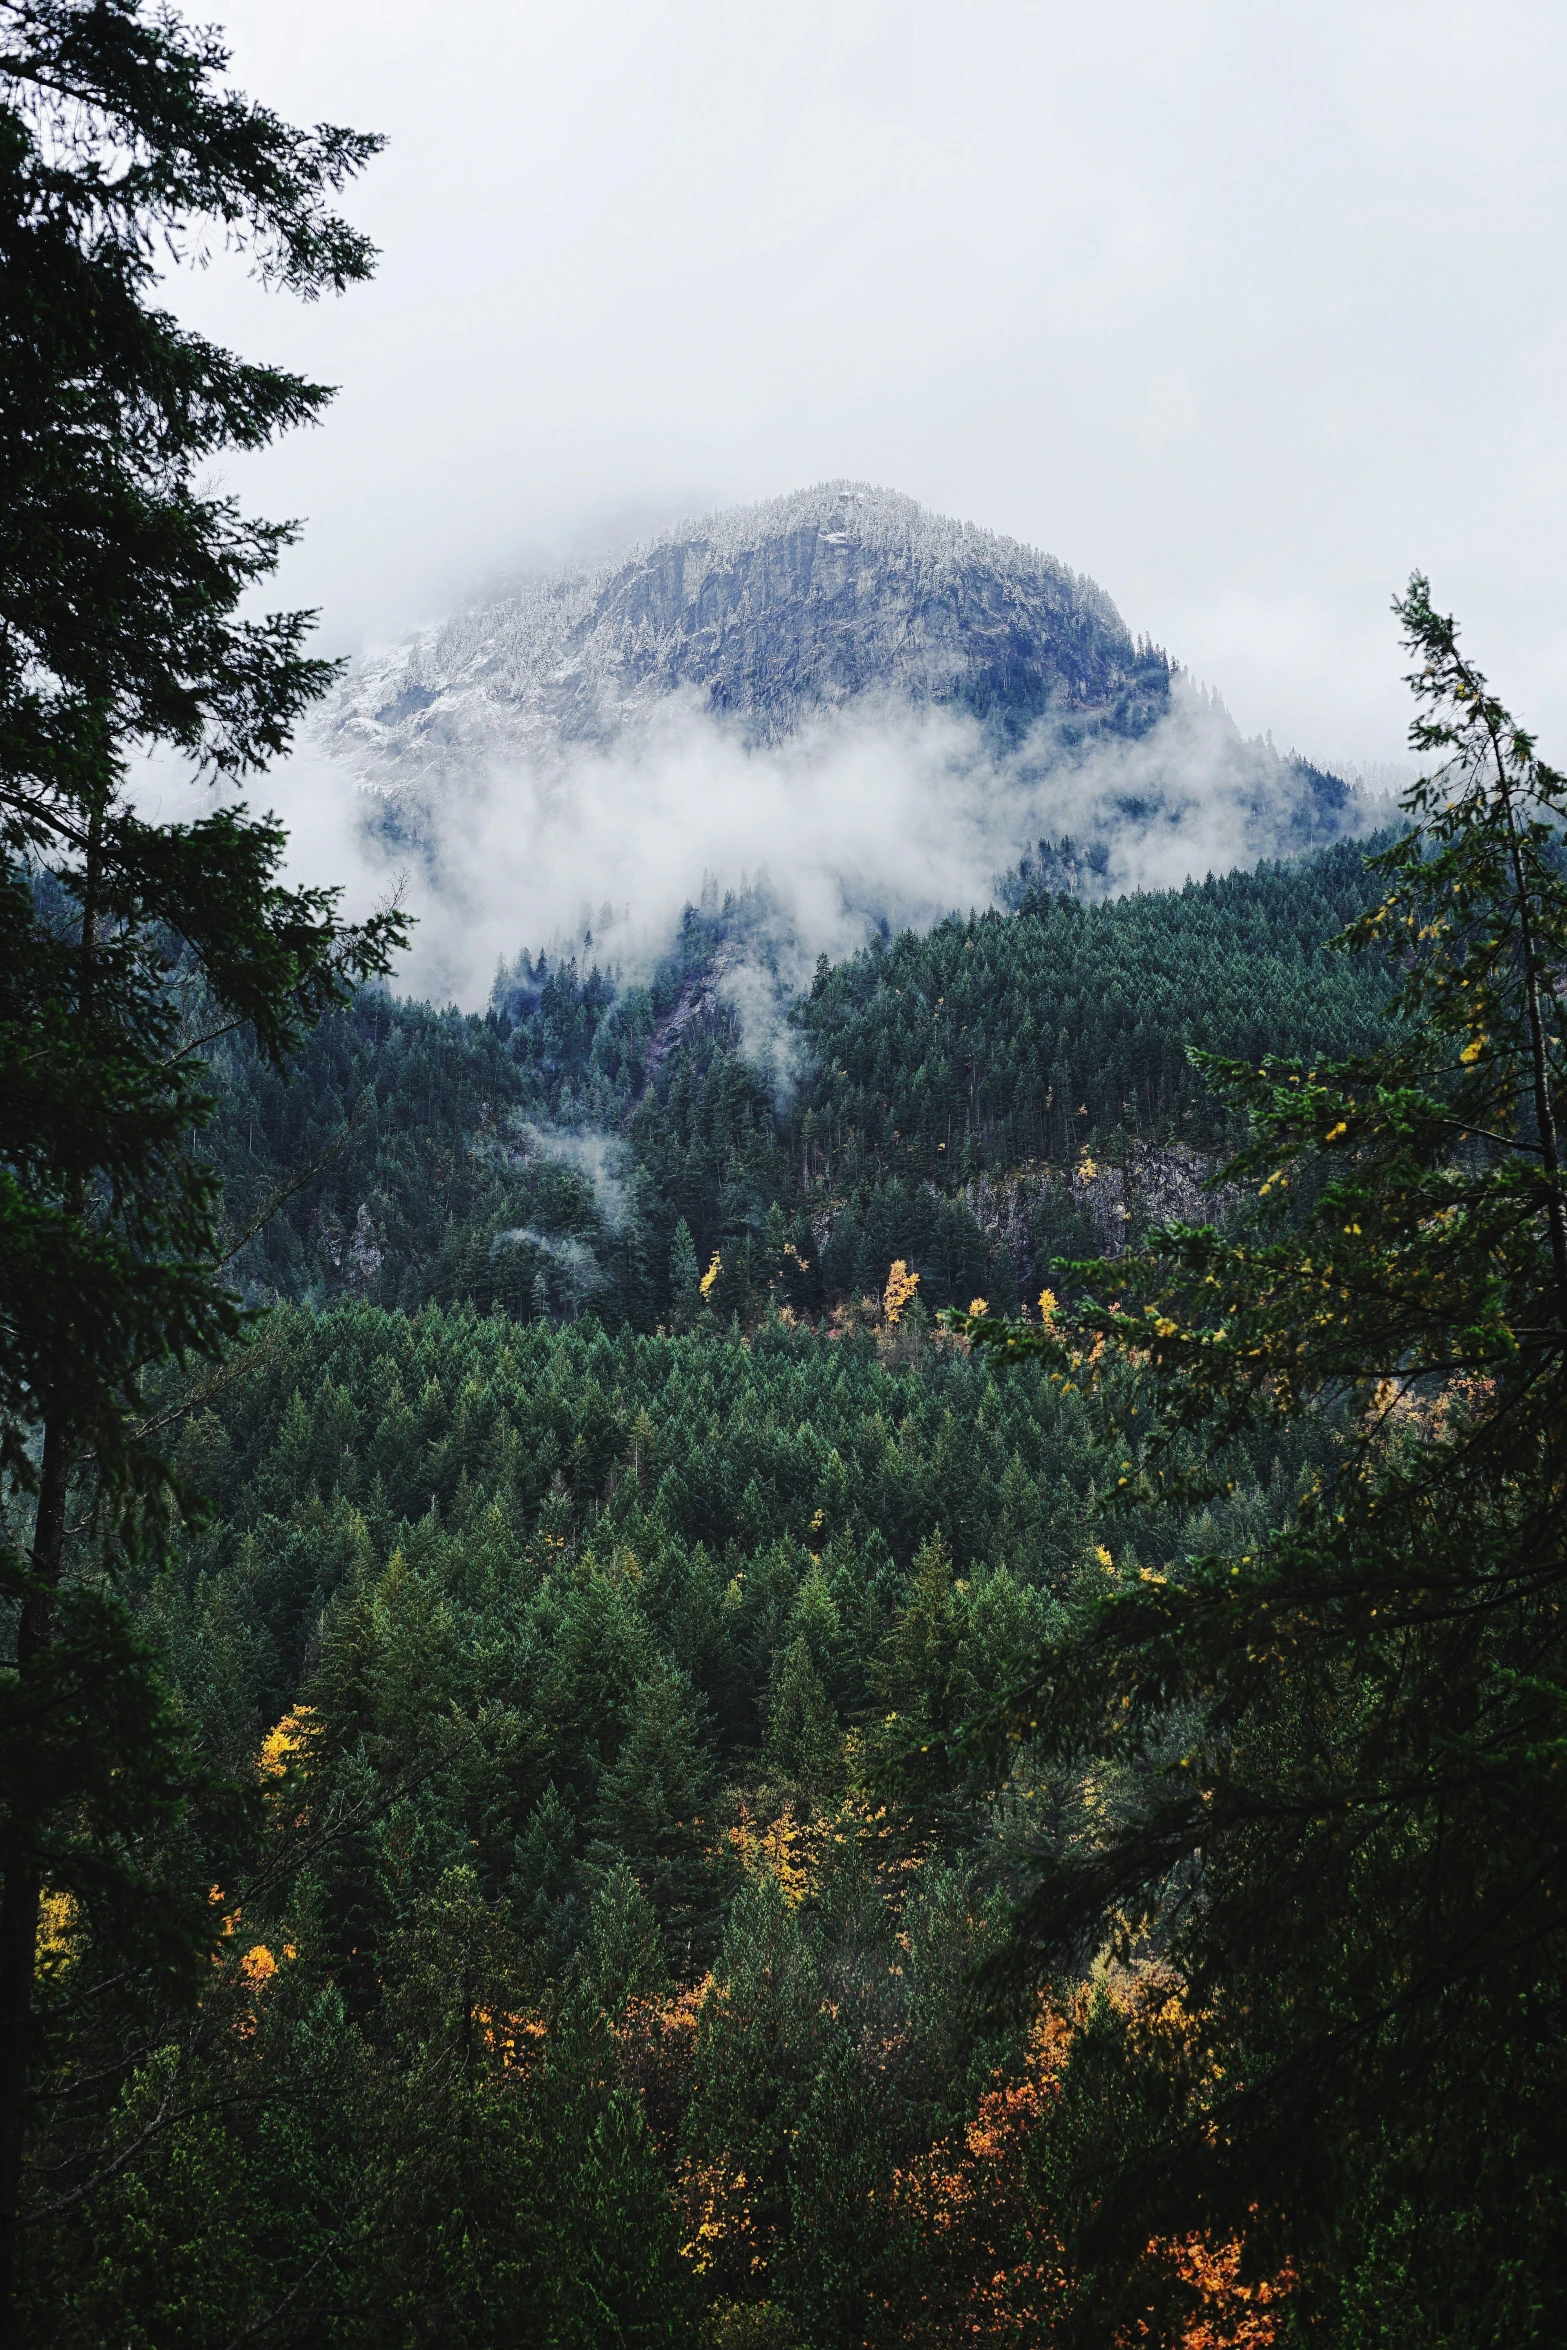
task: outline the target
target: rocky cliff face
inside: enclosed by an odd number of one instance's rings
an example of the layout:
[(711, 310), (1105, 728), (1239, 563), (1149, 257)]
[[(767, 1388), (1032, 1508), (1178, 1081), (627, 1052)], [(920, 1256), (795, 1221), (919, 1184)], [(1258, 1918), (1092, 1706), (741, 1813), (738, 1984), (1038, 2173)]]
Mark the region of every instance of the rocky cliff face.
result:
[(1171, 671), (1162, 653), (1134, 644), (1111, 600), (1091, 581), (1021, 544), (927, 512), (898, 493), (840, 481), (680, 528), (594, 575), (559, 579), (459, 617), (354, 673), (329, 719), (332, 743), (384, 790), (465, 767), (500, 746), (537, 752), (572, 742), (605, 741), (681, 693), (755, 741), (779, 737), (815, 713), (875, 695), (961, 706), (1014, 738), (1048, 710), (1070, 736), (1103, 728), (1126, 738), (1144, 733), (1167, 709)]
[(1216, 1220), (1233, 1195), (1206, 1189), (1218, 1160), (1183, 1143), (1156, 1144), (1132, 1140), (1119, 1164), (1100, 1164), (1090, 1157), (1069, 1168), (1040, 1163), (1000, 1175), (975, 1177), (961, 1194), (981, 1229), (994, 1244), (1005, 1243), (1021, 1276), (1043, 1278), (1049, 1250), (1040, 1237), (1049, 1227), (1051, 1206), (1064, 1198), (1086, 1218), (1097, 1253), (1118, 1256), (1142, 1227), (1167, 1221), (1198, 1223)]

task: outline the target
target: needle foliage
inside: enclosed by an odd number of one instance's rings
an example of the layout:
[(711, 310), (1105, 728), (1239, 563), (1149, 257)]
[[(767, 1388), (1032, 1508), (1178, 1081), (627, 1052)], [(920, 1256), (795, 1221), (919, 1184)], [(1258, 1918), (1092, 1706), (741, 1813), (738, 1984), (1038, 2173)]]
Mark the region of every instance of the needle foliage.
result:
[(0, 2305), (11, 2293), (27, 2104), (45, 2054), (32, 1994), (44, 1895), (125, 1914), (120, 1983), (189, 1970), (206, 1930), (130, 1857), (133, 1835), (176, 1813), (194, 1778), (174, 1713), (112, 1580), (119, 1558), (164, 1547), (179, 1497), (143, 1415), (141, 1375), (162, 1360), (215, 1357), (239, 1332), (214, 1179), (190, 1147), (214, 1108), (192, 1004), (252, 1033), (265, 1060), (281, 1064), (323, 1009), (386, 964), (403, 928), (396, 911), (345, 927), (332, 890), (291, 889), (280, 877), (284, 834), (231, 798), (192, 823), (155, 822), (127, 789), (130, 758), (160, 744), (232, 787), (286, 746), (294, 722), (332, 674), (305, 650), (312, 614), (248, 615), (244, 600), (275, 566), (294, 526), (254, 520), (205, 485), (211, 461), (317, 417), (328, 388), (236, 356), (182, 327), (157, 298), (161, 273), (218, 243), (247, 252), (263, 277), (308, 298), (366, 276), (373, 251), (331, 203), (379, 142), (330, 125), (301, 132), (220, 84), (228, 59), (219, 39), (139, 0), (12, 0), (0, 9), (0, 1235), (0, 1468), (7, 1507), (0, 1556), (7, 1639), (0, 1674), (0, 1869)]
[(1559, 1123), (1567, 1065), (1559, 984), (1567, 966), (1566, 785), (1495, 697), (1417, 575), (1397, 608), (1412, 659), (1413, 745), (1436, 761), (1405, 801), (1411, 830), (1376, 860), (1381, 896), (1339, 944), (1386, 952), (1398, 979), (1386, 1047), (1336, 1064), (1206, 1062), (1219, 1092), (1248, 1113), (1252, 1138), (1225, 1174), (1253, 1203), (1237, 1227), (1166, 1225), (1135, 1256), (1083, 1269), (1089, 1302), (1030, 1328), (968, 1324), (979, 1344), (1050, 1357), (1058, 1379), (1097, 1393), (1124, 1443), (1122, 1498), (1171, 1489), (1182, 1437), (1202, 1432), (1205, 1478), (1223, 1488), (1229, 1445), (1314, 1416), (1342, 1418), (1346, 1442), (1268, 1539), (1247, 1552), (1194, 1555), (1082, 1598), (996, 1735), (1042, 1737), (1063, 1773), (1125, 1765), (1137, 1797), (1113, 1812), (1081, 1806), (1044, 1851), (1023, 1929), (1034, 1958), (1064, 1963), (1112, 1935), (1175, 1961), (1227, 2057), (1184, 2118), (1172, 2224), (1261, 2209), (1252, 2232), (1308, 2263), (1309, 2299), (1345, 2340), (1466, 2343), (1559, 2339), (1562, 2319), (1563, 1903), (1567, 1896), (1567, 1366)]

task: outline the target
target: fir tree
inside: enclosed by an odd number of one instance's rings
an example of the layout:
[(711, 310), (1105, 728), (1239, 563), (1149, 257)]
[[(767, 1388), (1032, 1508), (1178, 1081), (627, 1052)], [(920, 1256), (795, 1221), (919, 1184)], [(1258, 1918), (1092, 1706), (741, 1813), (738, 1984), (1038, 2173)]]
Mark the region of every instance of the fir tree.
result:
[(558, 2338), (576, 2350), (599, 2350), (602, 2344), (622, 2350), (670, 2350), (690, 2339), (688, 2274), (680, 2258), (674, 2217), (644, 2118), (634, 2096), (622, 2088), (612, 2093), (596, 2125), (574, 2185), (575, 2222), (581, 2245), (568, 2288), (567, 2311)]
[(689, 1688), (679, 1674), (662, 1664), (633, 1694), (628, 1733), (612, 1766), (603, 1774), (593, 1819), (593, 1858), (615, 1854), (631, 1862), (664, 1927), (672, 1952), (683, 1956), (700, 1919), (706, 1870), (703, 1863), (704, 1825), (712, 1774), (698, 1736)]
[(812, 1799), (828, 1799), (841, 1783), (843, 1771), (843, 1741), (837, 1718), (821, 1682), (804, 1632), (775, 1661), (770, 1692), (765, 1752), (769, 1760)]
[(745, 2173), (757, 2222), (766, 2230), (781, 2231), (787, 2215), (788, 2146), (809, 2096), (820, 2031), (818, 1971), (799, 1919), (776, 1875), (764, 1869), (744, 1879), (731, 1907), (712, 1984), (700, 2012), (694, 2062), (695, 2082), (688, 2126), (695, 2154)]
[[(143, 1423), (140, 1374), (159, 1361), (216, 1355), (241, 1326), (221, 1265), (217, 1186), (188, 1143), (213, 1113), (203, 1033), (248, 1023), (265, 1058), (281, 1063), (323, 1008), (385, 964), (402, 931), (396, 915), (345, 931), (329, 891), (291, 891), (278, 880), (284, 834), (233, 804), (187, 825), (148, 822), (124, 791), (128, 745), (163, 742), (232, 783), (264, 765), (331, 672), (304, 652), (309, 614), (240, 620), (235, 610), (292, 536), (203, 487), (213, 459), (317, 416), (328, 393), (292, 373), (237, 361), (155, 306), (156, 255), (190, 250), (215, 224), (270, 279), (308, 297), (366, 276), (372, 251), (329, 207), (378, 142), (328, 125), (303, 133), (217, 85), (228, 60), (217, 38), (131, 0), (21, 0), (6, 9), (0, 57), (0, 228), (7, 284), (0, 420), (0, 826), (7, 864), (0, 908), (0, 1471), (36, 1502), (30, 1550), (6, 1546), (4, 1580), (18, 1611), (16, 1664), (5, 1691), (7, 1734), (27, 1766), (9, 1774), (0, 1913), (0, 2305), (12, 2294), (40, 1898), (47, 1884), (98, 1910), (134, 1890), (136, 1841), (188, 1777), (171, 1713), (112, 1593), (86, 1582), (66, 1587), (69, 1499), (119, 1548), (158, 1548), (170, 1482)], [(144, 1898), (154, 1968), (167, 1975), (203, 1935)]]
[[(1184, 1972), (1193, 2006), (1226, 2045), (1209, 2082), (1171, 2101), (1163, 2170), (1183, 2187), (1178, 2224), (1260, 2225), (1304, 2270), (1303, 2316), (1362, 2340), (1391, 2321), (1406, 2338), (1474, 2342), (1555, 2336), (1567, 2311), (1560, 2233), (1567, 2068), (1555, 2024), (1566, 1983), (1567, 1543), (1562, 1510), (1567, 1348), (1561, 1122), (1567, 1091), (1566, 783), (1495, 697), (1417, 575), (1399, 606), (1419, 709), (1410, 740), (1440, 763), (1405, 796), (1411, 831), (1373, 861), (1381, 895), (1342, 943), (1386, 955), (1397, 975), (1392, 1041), (1378, 1053), (1339, 1063), (1207, 1064), (1252, 1131), (1227, 1176), (1257, 1202), (1251, 1230), (1168, 1225), (1137, 1256), (1082, 1271), (1116, 1296), (1042, 1332), (967, 1327), (979, 1344), (1052, 1355), (1059, 1375), (1096, 1388), (1123, 1443), (1120, 1491), (1133, 1507), (1193, 1483), (1176, 1459), (1187, 1430), (1209, 1447), (1201, 1490), (1226, 1492), (1237, 1442), (1283, 1438), (1308, 1415), (1343, 1415), (1343, 1449), (1318, 1465), (1274, 1533), (1136, 1573), (1095, 1578), (1004, 1722), (1102, 1789), (1118, 1770), (1136, 1797), (1046, 1844), (1027, 1919), (1032, 1950), (1059, 1962), (1115, 1934), (1152, 1937)], [(1158, 1432), (1141, 1459), (1131, 1399)], [(1128, 1356), (1153, 1386), (1127, 1384)]]
[(701, 1308), (701, 1269), (688, 1223), (682, 1218), (676, 1225), (670, 1249), (669, 1282), (672, 1315), (677, 1329), (688, 1329), (694, 1326)]
[(597, 2001), (608, 2013), (619, 2013), (629, 1999), (654, 1996), (669, 1988), (657, 1915), (628, 1864), (623, 1861), (611, 1868), (595, 1893), (589, 1915), (587, 1941), (584, 1956), (585, 1977)]

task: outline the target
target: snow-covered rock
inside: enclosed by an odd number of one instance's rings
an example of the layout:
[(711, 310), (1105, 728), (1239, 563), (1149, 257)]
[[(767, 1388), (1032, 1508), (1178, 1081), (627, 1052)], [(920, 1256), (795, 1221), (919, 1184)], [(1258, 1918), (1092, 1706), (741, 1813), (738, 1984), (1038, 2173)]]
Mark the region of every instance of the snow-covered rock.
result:
[(559, 577), (468, 610), (389, 653), (359, 662), (325, 717), (327, 741), (383, 792), (459, 774), (503, 752), (538, 757), (569, 743), (608, 742), (677, 694), (732, 724), (750, 742), (776, 739), (809, 717), (872, 696), (960, 706), (1015, 737), (1048, 709), (1066, 730), (1141, 735), (1168, 707), (1171, 671), (1162, 653), (1134, 643), (1110, 598), (1092, 581), (1022, 543), (929, 512), (898, 492), (838, 481), (678, 527), (592, 574)]

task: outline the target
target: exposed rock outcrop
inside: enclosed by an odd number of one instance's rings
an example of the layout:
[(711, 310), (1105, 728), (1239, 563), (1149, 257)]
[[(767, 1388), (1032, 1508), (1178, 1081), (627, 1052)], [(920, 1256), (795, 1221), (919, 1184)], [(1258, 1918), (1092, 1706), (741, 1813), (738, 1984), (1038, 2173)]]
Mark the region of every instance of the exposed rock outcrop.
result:
[(928, 512), (898, 492), (838, 481), (681, 527), (592, 575), (560, 578), (463, 613), (387, 656), (358, 664), (329, 718), (330, 740), (384, 790), (469, 767), (501, 744), (540, 752), (553, 744), (607, 739), (681, 693), (757, 740), (780, 736), (814, 713), (877, 694), (916, 703), (954, 703), (1015, 734), (1049, 708), (1068, 726), (1140, 735), (1166, 710), (1171, 672), (1163, 654), (1135, 644), (1110, 598), (1090, 580), (1031, 547)]
[(1132, 1140), (1118, 1164), (1099, 1163), (1089, 1156), (1068, 1169), (1040, 1161), (1003, 1174), (978, 1176), (964, 1186), (963, 1197), (978, 1224), (995, 1246), (1005, 1243), (1021, 1276), (1040, 1270), (1051, 1251), (1047, 1236), (1060, 1219), (1055, 1212), (1066, 1202), (1078, 1209), (1087, 1221), (1097, 1253), (1119, 1255), (1134, 1234), (1149, 1223), (1176, 1220), (1195, 1223), (1214, 1219), (1233, 1195), (1206, 1189), (1219, 1161), (1185, 1143), (1151, 1143)]

